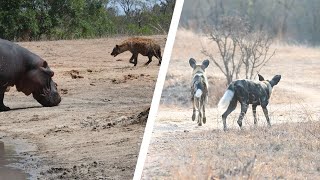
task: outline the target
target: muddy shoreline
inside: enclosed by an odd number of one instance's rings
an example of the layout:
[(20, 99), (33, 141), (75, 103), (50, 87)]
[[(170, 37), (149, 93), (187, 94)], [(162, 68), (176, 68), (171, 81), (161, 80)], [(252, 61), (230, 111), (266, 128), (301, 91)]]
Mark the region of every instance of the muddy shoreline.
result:
[(36, 175), (40, 173), (38, 166), (41, 164), (41, 161), (37, 155), (37, 146), (31, 143), (26, 139), (11, 138), (8, 134), (4, 132), (0, 132), (0, 140), (2, 143), (2, 161), (4, 161), (2, 165), (4, 166), (1, 173), (7, 179), (15, 178), (16, 179), (36, 179)]

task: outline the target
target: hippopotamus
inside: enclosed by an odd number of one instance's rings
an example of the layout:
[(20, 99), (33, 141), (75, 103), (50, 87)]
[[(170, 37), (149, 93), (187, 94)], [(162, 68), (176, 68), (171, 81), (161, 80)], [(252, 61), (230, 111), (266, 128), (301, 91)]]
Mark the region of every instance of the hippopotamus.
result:
[(0, 111), (7, 111), (11, 109), (3, 104), (4, 93), (8, 90), (10, 86), (16, 86), (17, 91), (22, 92), (27, 96), (32, 94), (34, 99), (35, 99), (42, 105), (46, 107), (57, 106), (61, 102), (61, 98), (59, 94), (57, 89), (57, 85), (52, 79), (54, 72), (50, 68), (47, 62), (37, 55), (31, 52), (25, 48), (6, 40), (0, 39)]

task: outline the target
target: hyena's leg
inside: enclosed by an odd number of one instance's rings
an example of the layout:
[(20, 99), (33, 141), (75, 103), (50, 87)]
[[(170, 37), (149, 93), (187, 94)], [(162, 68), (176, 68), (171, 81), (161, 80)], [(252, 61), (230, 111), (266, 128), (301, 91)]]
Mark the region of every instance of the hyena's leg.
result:
[(240, 128), (242, 128), (242, 121), (246, 113), (248, 108), (248, 104), (245, 103), (241, 103), (241, 113), (240, 114), (237, 122)]
[(144, 64), (147, 65), (150, 63), (151, 63), (152, 59), (152, 56), (154, 55), (150, 54), (148, 56), (149, 60)]
[(159, 49), (157, 52), (157, 57), (159, 61), (159, 64), (157, 65), (161, 65), (162, 58), (161, 54), (161, 50)]
[(267, 107), (263, 107), (263, 111), (267, 121), (269, 127), (271, 127), (270, 119), (269, 119)]
[(257, 123), (257, 119), (256, 112), (257, 105), (252, 105), (253, 114), (254, 118), (254, 124), (256, 127)]
[(233, 98), (230, 103), (227, 110), (226, 110), (222, 116), (223, 124), (224, 131), (225, 131), (227, 130), (226, 119), (229, 114), (236, 108), (237, 104), (237, 100), (234, 98)]
[(137, 65), (138, 53), (136, 53), (132, 56), (134, 56), (134, 62), (133, 63), (135, 67)]
[(129, 63), (134, 63), (134, 54), (132, 54), (131, 59), (130, 57)]

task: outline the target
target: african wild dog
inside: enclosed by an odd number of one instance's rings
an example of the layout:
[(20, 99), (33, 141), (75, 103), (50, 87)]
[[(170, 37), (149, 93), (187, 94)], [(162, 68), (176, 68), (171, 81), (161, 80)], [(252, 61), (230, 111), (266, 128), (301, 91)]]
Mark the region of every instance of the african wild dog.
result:
[(159, 61), (159, 66), (161, 63), (162, 58), (161, 54), (161, 50), (160, 45), (158, 45), (155, 41), (151, 39), (145, 38), (135, 37), (137, 38), (130, 38), (120, 44), (115, 46), (111, 54), (115, 57), (119, 54), (120, 54), (126, 51), (130, 51), (132, 54), (131, 58), (130, 58), (129, 62), (134, 64), (134, 66), (136, 66), (139, 53), (144, 56), (148, 56), (149, 60), (144, 64), (147, 65), (152, 61), (152, 57), (155, 56)]
[(190, 66), (193, 68), (193, 77), (191, 87), (191, 93), (193, 104), (193, 111), (192, 120), (194, 121), (196, 117), (196, 109), (198, 112), (198, 125), (201, 126), (203, 121), (204, 125), (206, 123), (205, 108), (205, 104), (207, 103), (208, 99), (208, 83), (207, 78), (205, 73), (205, 69), (207, 68), (209, 64), (209, 60), (204, 60), (201, 65), (197, 65), (195, 59), (191, 58), (189, 61)]
[(229, 114), (235, 109), (237, 105), (237, 101), (239, 101), (241, 105), (241, 112), (237, 122), (241, 129), (242, 126), (242, 121), (247, 111), (249, 104), (253, 104), (252, 105), (254, 120), (254, 124), (257, 125), (256, 108), (259, 105), (261, 105), (269, 127), (271, 126), (267, 108), (272, 91), (273, 86), (277, 85), (281, 78), (281, 75), (277, 75), (272, 78), (272, 80), (265, 80), (261, 75), (257, 75), (259, 76), (259, 82), (255, 82), (247, 79), (234, 81), (229, 85), (227, 90), (223, 96), (220, 100), (218, 104), (219, 109), (227, 110), (223, 113), (222, 117), (224, 129), (225, 130), (227, 129), (226, 124), (226, 119)]

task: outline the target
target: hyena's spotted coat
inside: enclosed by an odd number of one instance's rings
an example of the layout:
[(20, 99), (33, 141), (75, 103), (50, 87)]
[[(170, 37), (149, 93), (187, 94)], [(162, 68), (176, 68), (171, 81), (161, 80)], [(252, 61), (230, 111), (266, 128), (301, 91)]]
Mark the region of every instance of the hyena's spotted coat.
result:
[(138, 57), (138, 53), (144, 56), (148, 56), (149, 60), (144, 64), (147, 65), (152, 61), (152, 57), (155, 56), (159, 61), (159, 65), (160, 65), (162, 60), (161, 51), (161, 47), (154, 40), (146, 38), (136, 37), (134, 38), (130, 38), (126, 40), (119, 45), (116, 45), (113, 50), (111, 54), (115, 57), (119, 54), (120, 54), (126, 51), (130, 51), (132, 53), (132, 57), (130, 58), (129, 62), (134, 64), (134, 66), (136, 66)]

